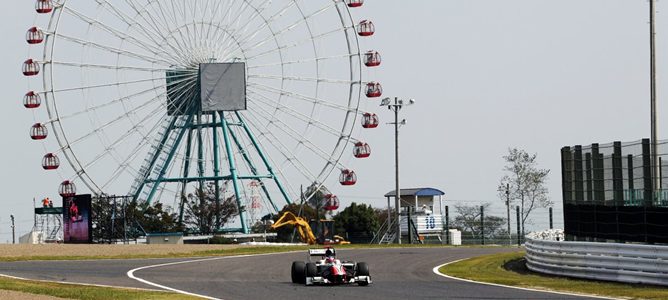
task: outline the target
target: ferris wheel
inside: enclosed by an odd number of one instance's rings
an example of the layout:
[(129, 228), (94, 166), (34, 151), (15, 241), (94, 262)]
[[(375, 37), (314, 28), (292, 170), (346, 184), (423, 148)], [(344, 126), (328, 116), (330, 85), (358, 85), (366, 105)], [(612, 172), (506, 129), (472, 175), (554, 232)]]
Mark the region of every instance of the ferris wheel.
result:
[[(43, 169), (56, 173), (63, 179), (58, 192), (64, 197), (76, 195), (78, 189), (98, 195), (127, 195), (145, 204), (158, 201), (172, 203), (183, 211), (183, 195), (205, 184), (216, 183), (216, 199), (230, 195), (242, 208), (247, 182), (259, 182), (264, 206), (274, 211), (301, 198), (300, 186), (338, 184), (348, 186), (357, 183), (357, 173), (348, 165), (352, 158), (365, 158), (371, 155), (371, 147), (357, 136), (364, 130), (378, 127), (378, 115), (364, 110), (368, 98), (381, 97), (381, 83), (363, 80), (367, 70), (382, 64), (378, 51), (363, 49), (363, 40), (376, 32), (373, 22), (356, 18), (351, 12), (363, 6), (365, 0), (96, 0), (92, 1), (36, 0), (37, 25), (28, 29), (26, 39), (32, 52), (21, 68), (23, 75), (29, 78), (31, 89), (24, 95), (23, 106), (34, 112), (36, 123), (30, 127), (31, 139), (44, 141)], [(241, 213), (238, 231), (248, 232), (245, 214)]]

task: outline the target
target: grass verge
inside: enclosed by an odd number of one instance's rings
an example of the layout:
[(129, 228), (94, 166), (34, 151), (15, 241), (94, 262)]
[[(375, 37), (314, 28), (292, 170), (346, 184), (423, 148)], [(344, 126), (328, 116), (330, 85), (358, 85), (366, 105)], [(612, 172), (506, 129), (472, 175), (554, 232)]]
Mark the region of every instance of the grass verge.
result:
[[(8, 255), (4, 256), (0, 250), (0, 262), (7, 262), (41, 260), (83, 260), (106, 259), (138, 259), (161, 258), (181, 258), (226, 256), (277, 253), (295, 251), (304, 251), (310, 248), (317, 248), (322, 246), (248, 246), (236, 245), (232, 247), (226, 246), (212, 246), (205, 249), (193, 247), (189, 249), (190, 245), (178, 245), (172, 246), (173, 251), (166, 250), (162, 246), (161, 251), (157, 251), (150, 245), (78, 245), (47, 245), (49, 251), (40, 251), (33, 253), (27, 250), (18, 255)], [(338, 249), (404, 248), (445, 247), (451, 247), (438, 244), (412, 245), (382, 245), (354, 244), (333, 246)], [(35, 247), (44, 247), (44, 245), (36, 245)], [(53, 253), (53, 255), (47, 255), (43, 253)]]
[(668, 288), (644, 285), (602, 282), (561, 277), (538, 274), (527, 269), (524, 263), (524, 252), (518, 252), (489, 255), (468, 259), (439, 268), (439, 272), (450, 276), (477, 281), (520, 287), (581, 294), (586, 294), (629, 299), (668, 299)]
[(12, 278), (0, 277), (0, 289), (40, 295), (45, 295), (62, 298), (71, 299), (91, 300), (102, 299), (149, 299), (156, 300), (189, 299), (201, 299), (201, 298), (168, 292), (154, 292), (150, 291), (103, 287), (77, 285), (46, 282), (14, 279)]

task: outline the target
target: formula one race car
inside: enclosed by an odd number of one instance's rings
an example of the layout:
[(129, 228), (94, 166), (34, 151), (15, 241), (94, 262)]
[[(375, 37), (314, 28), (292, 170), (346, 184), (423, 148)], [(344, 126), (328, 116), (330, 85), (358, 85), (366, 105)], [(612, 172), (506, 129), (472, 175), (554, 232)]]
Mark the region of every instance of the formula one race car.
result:
[[(292, 282), (310, 285), (317, 285), (315, 284), (328, 285), (345, 284), (356, 283), (361, 286), (366, 286), (371, 283), (368, 264), (361, 262), (357, 263), (349, 261), (343, 262), (336, 258), (334, 248), (326, 248), (324, 249), (309, 249), (309, 262), (297, 261), (293, 262), (291, 272)], [(314, 262), (310, 261), (312, 256), (321, 256), (321, 259)]]

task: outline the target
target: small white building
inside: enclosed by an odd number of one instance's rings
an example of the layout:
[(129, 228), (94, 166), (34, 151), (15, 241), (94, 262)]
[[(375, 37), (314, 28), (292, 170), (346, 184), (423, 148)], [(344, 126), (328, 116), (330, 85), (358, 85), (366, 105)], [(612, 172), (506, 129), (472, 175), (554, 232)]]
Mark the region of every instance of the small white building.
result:
[[(400, 189), (400, 210), (404, 215), (409, 207), (416, 213), (427, 213), (431, 214), (434, 213), (440, 215), (444, 215), (442, 198), (445, 193), (443, 191), (433, 188), (426, 187), (424, 188), (418, 188)], [(389, 208), (391, 202), (390, 199), (394, 200), (396, 196), (395, 189), (383, 195), (387, 198)], [(438, 202), (436, 202), (436, 196), (438, 196)]]

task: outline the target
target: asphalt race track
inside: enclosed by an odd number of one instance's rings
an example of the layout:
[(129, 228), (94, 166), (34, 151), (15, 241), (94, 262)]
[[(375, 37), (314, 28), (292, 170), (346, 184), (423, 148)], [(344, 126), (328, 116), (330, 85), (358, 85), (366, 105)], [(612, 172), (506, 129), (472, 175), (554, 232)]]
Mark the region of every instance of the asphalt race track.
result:
[(0, 274), (35, 279), (157, 289), (158, 288), (129, 278), (127, 272), (135, 268), (177, 262), (183, 263), (146, 268), (133, 272), (134, 276), (156, 284), (179, 290), (219, 299), (430, 299), (596, 299), (584, 297), (530, 291), (470, 283), (441, 277), (432, 272), (434, 267), (450, 261), (486, 254), (513, 251), (517, 249), (497, 248), (406, 248), (394, 249), (339, 250), (338, 258), (345, 260), (366, 261), (369, 265), (373, 283), (365, 288), (355, 285), (333, 286), (306, 286), (290, 283), (290, 263), (295, 260), (306, 260), (306, 253), (290, 253), (245, 257), (216, 258), (189, 262), (194, 259), (155, 259), (100, 261), (45, 261), (0, 263)]

